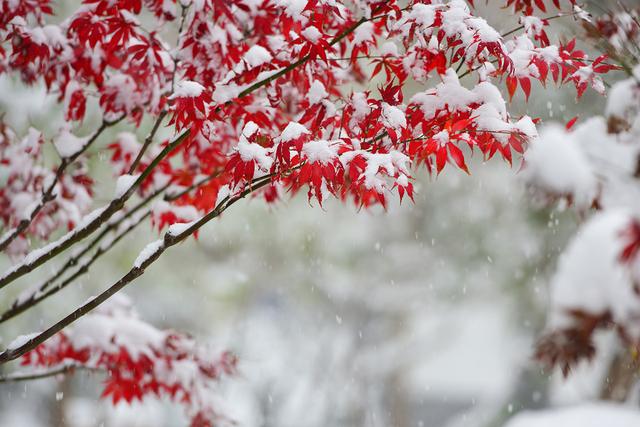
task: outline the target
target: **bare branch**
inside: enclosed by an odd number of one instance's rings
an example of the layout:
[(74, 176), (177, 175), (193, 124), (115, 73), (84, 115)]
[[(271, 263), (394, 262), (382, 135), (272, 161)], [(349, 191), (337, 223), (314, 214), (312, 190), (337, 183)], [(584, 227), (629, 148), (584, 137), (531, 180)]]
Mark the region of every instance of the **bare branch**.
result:
[(65, 365), (42, 371), (26, 372), (19, 372), (2, 376), (0, 376), (0, 383), (17, 382), (25, 381), (48, 378), (63, 374), (72, 373), (77, 370), (102, 371), (97, 368), (92, 368), (77, 364), (67, 364)]
[(145, 139), (141, 148), (134, 161), (131, 165), (128, 171), (128, 174), (133, 174), (133, 173), (141, 161), (144, 154), (152, 142), (154, 137), (157, 132), (162, 121), (167, 115), (167, 110), (163, 110), (159, 115), (154, 123), (150, 132)]

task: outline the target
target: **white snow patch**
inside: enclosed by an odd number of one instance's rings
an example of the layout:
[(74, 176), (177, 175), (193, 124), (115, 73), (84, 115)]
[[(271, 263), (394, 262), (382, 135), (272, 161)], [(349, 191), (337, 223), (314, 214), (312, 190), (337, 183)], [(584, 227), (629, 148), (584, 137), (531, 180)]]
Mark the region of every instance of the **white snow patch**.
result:
[(27, 343), (27, 342), (36, 337), (41, 333), (39, 332), (36, 332), (28, 334), (17, 336), (13, 341), (11, 341), (7, 348), (9, 351), (17, 349), (21, 347)]
[(164, 244), (164, 240), (162, 238), (150, 243), (140, 252), (138, 256), (135, 260), (133, 266), (136, 268), (140, 268), (144, 262), (146, 262), (150, 257), (163, 248)]
[(313, 26), (309, 26), (301, 32), (301, 34), (304, 38), (313, 43), (317, 43), (322, 37), (322, 33), (315, 27)]
[(601, 427), (605, 426), (626, 427), (636, 427), (640, 425), (640, 413), (633, 407), (618, 404), (608, 403), (586, 403), (579, 406), (553, 409), (541, 411), (526, 411), (512, 418), (504, 427)]
[(372, 22), (368, 21), (359, 26), (354, 32), (354, 36), (353, 45), (357, 45), (364, 42), (374, 42), (374, 26)]
[(179, 223), (175, 223), (170, 226), (167, 231), (168, 234), (172, 236), (176, 236), (181, 234), (191, 227), (193, 224), (194, 226), (195, 221), (191, 221), (193, 222)]
[(622, 233), (631, 222), (632, 216), (623, 211), (613, 209), (595, 215), (581, 228), (560, 259), (558, 269), (552, 280), (550, 292), (551, 312), (549, 323), (551, 328), (560, 328), (571, 326), (572, 318), (566, 314), (568, 309), (579, 310), (598, 315), (610, 310), (615, 321), (620, 324), (630, 324), (633, 318), (638, 315), (639, 298), (634, 292), (630, 273), (620, 260), (623, 244)]
[(588, 208), (597, 194), (598, 188), (596, 174), (577, 141), (559, 125), (549, 125), (542, 130), (539, 138), (533, 141), (525, 154), (525, 167), (521, 174), (527, 181), (536, 187), (553, 194), (566, 196), (571, 195), (576, 206), (580, 208)]
[(71, 133), (69, 129), (65, 128), (60, 131), (59, 135), (55, 138), (54, 143), (55, 148), (59, 155), (63, 158), (68, 158), (73, 156), (82, 150), (87, 142), (87, 138), (78, 137), (72, 133)]
[(127, 174), (119, 176), (116, 182), (116, 188), (114, 194), (114, 199), (118, 199), (124, 196), (127, 191), (133, 186), (140, 175), (139, 174), (133, 175)]
[(280, 136), (280, 142), (287, 142), (296, 139), (300, 137), (304, 134), (310, 134), (310, 131), (304, 126), (297, 122), (291, 121), (285, 128), (282, 132)]
[(169, 99), (182, 98), (194, 98), (200, 96), (204, 90), (204, 88), (201, 84), (194, 81), (188, 80), (184, 80), (177, 83), (174, 92)]
[(248, 162), (252, 160), (256, 162), (263, 170), (269, 170), (273, 162), (273, 161), (268, 150), (260, 145), (255, 143), (249, 143), (245, 141), (240, 141), (236, 148), (243, 162)]
[(310, 86), (309, 91), (307, 94), (307, 98), (309, 101), (310, 105), (314, 105), (318, 103), (325, 98), (329, 96), (323, 83), (315, 79)]
[(386, 103), (382, 104), (383, 109), (382, 113), (383, 119), (385, 126), (396, 129), (406, 127), (406, 119), (405, 115), (403, 111), (397, 107)]
[(268, 50), (263, 47), (259, 45), (254, 45), (244, 54), (243, 58), (246, 63), (252, 68), (257, 67), (269, 62), (273, 59), (271, 54)]
[(321, 140), (311, 141), (304, 144), (303, 147), (302, 152), (310, 163), (320, 162), (324, 165), (330, 163), (337, 158), (337, 146), (333, 145), (331, 141)]

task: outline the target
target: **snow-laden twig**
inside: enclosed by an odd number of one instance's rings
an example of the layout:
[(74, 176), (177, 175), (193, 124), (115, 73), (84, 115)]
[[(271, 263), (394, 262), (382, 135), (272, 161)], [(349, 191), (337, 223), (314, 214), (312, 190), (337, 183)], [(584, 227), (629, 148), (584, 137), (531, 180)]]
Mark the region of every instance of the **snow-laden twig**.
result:
[[(8, 320), (20, 314), (58, 292), (88, 272), (91, 265), (107, 252), (152, 214), (148, 209), (145, 213), (131, 220), (119, 231), (116, 230), (114, 235), (110, 239), (103, 242), (93, 254), (92, 256), (86, 259), (82, 259), (83, 255), (72, 258), (73, 264), (78, 266), (74, 273), (55, 285), (51, 286), (56, 280), (61, 278), (62, 273), (56, 272), (57, 273), (52, 280), (48, 280), (38, 287), (35, 292), (32, 292), (26, 296), (20, 297), (14, 301), (10, 308), (0, 315), (0, 323)], [(99, 239), (96, 239), (89, 245), (92, 246)]]

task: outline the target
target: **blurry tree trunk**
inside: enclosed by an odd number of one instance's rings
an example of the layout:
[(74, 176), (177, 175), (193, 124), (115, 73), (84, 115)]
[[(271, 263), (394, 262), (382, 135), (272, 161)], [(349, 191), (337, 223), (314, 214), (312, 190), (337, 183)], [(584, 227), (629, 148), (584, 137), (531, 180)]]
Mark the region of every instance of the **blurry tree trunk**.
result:
[(601, 395), (601, 399), (622, 402), (627, 400), (634, 385), (639, 379), (638, 371), (640, 367), (637, 357), (632, 354), (627, 348), (616, 355), (610, 365), (609, 369)]
[[(411, 405), (404, 381), (404, 373), (406, 367), (402, 362), (394, 368), (389, 377), (387, 383), (387, 395), (388, 401), (387, 405), (389, 413), (389, 419), (391, 427), (409, 427), (411, 418), (410, 413)], [(404, 332), (407, 319), (404, 313), (399, 313), (392, 317), (392, 329), (393, 337), (401, 336)]]
[(71, 382), (69, 376), (65, 375), (59, 383), (58, 390), (56, 394), (56, 398), (54, 402), (53, 406), (51, 410), (51, 425), (57, 427), (67, 427), (68, 425), (65, 414), (65, 408), (66, 404), (65, 401), (65, 397), (69, 395), (71, 390)]
[(402, 369), (398, 368), (391, 377), (389, 383), (389, 406), (391, 426), (394, 427), (409, 427), (411, 418), (409, 413), (410, 405), (402, 377)]

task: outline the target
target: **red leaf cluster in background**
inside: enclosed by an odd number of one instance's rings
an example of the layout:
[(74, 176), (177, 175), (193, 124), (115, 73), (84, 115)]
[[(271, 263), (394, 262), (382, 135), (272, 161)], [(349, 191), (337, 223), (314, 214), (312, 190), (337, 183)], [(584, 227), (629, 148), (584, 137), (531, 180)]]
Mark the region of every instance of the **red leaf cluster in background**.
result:
[(161, 331), (140, 320), (132, 310), (126, 298), (120, 296), (115, 304), (111, 304), (98, 312), (87, 316), (74, 327), (57, 335), (22, 358), (22, 365), (40, 367), (72, 366), (76, 369), (88, 369), (104, 374), (102, 397), (110, 399), (113, 403), (141, 401), (150, 397), (164, 397), (183, 406), (192, 420), (191, 426), (217, 425), (226, 419), (216, 411), (215, 401), (212, 397), (220, 380), (224, 377), (235, 374), (237, 358), (227, 351), (214, 358), (210, 349), (199, 345), (190, 337), (174, 331)]

